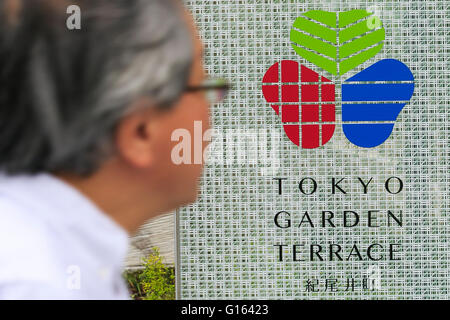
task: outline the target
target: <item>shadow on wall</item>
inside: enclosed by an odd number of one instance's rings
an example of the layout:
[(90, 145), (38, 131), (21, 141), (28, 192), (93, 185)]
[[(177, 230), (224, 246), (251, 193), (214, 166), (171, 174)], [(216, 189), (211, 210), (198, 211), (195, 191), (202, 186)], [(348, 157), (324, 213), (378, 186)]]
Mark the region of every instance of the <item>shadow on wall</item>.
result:
[(169, 266), (174, 266), (175, 258), (175, 240), (174, 235), (175, 213), (171, 213), (162, 215), (149, 221), (139, 229), (135, 236), (130, 238), (130, 248), (125, 263), (125, 270), (133, 270), (142, 268), (143, 264), (143, 259), (148, 257), (152, 252), (152, 248), (158, 247), (161, 255), (165, 264)]

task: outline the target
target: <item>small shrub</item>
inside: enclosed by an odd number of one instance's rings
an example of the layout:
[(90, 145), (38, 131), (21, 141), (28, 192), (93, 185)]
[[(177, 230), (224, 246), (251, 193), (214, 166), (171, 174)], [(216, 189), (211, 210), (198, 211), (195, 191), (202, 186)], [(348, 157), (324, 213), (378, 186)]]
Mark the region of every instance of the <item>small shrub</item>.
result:
[[(131, 280), (132, 285), (135, 289), (136, 295), (134, 298), (139, 298), (147, 300), (175, 300), (175, 271), (173, 267), (169, 267), (163, 264), (158, 248), (154, 247), (149, 257), (144, 260), (144, 269), (134, 277), (135, 281)], [(128, 280), (129, 284), (130, 280)]]

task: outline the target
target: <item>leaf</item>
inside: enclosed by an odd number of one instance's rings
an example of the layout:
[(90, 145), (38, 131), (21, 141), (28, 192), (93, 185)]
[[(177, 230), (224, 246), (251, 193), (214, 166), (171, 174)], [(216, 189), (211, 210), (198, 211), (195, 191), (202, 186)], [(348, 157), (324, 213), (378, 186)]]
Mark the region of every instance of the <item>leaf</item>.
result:
[(296, 19), (290, 33), (290, 38), (294, 51), (305, 59), (335, 75), (341, 75), (356, 67), (374, 56), (382, 49), (385, 36), (385, 31), (379, 18), (364, 10), (353, 10), (345, 12), (336, 13), (319, 10), (313, 10), (305, 13)]

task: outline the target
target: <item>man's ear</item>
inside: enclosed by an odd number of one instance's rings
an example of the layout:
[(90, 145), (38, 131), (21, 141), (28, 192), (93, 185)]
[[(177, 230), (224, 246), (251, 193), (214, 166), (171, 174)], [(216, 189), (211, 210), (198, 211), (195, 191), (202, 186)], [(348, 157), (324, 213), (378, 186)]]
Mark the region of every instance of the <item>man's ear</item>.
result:
[(152, 145), (153, 141), (152, 130), (153, 121), (156, 121), (158, 111), (154, 108), (152, 106), (148, 99), (143, 99), (136, 102), (131, 108), (131, 110), (136, 110), (125, 117), (121, 120), (116, 129), (115, 136), (116, 149), (120, 157), (130, 165), (137, 168), (146, 168), (151, 166), (154, 158)]

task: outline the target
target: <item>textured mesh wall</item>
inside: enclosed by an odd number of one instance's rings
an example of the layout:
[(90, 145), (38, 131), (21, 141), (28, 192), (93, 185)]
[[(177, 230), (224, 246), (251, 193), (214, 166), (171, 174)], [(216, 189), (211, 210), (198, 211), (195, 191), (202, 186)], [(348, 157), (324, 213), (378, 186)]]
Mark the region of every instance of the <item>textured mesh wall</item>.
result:
[[(450, 281), (449, 256), (449, 179), (449, 95), (449, 1), (274, 1), (236, 0), (222, 1), (185, 1), (193, 13), (206, 48), (206, 66), (211, 75), (225, 77), (236, 86), (224, 103), (212, 107), (213, 123), (226, 147), (242, 139), (244, 133), (257, 133), (258, 142), (248, 141), (247, 149), (260, 155), (255, 159), (236, 160), (236, 152), (212, 148), (212, 156), (225, 159), (224, 164), (214, 160), (207, 166), (198, 202), (178, 211), (178, 294), (181, 299), (226, 299), (375, 298), (388, 299), (449, 298)], [(341, 80), (301, 59), (291, 48), (289, 33), (293, 22), (302, 12), (315, 9), (337, 11), (368, 8), (376, 12), (383, 22), (387, 34), (381, 53), (342, 77), (348, 77), (384, 58), (395, 58), (408, 65), (414, 74), (416, 85), (412, 100), (400, 113), (392, 135), (383, 145), (370, 149), (356, 147), (346, 139), (342, 130), (338, 102), (336, 131), (330, 142), (318, 149), (302, 149), (294, 145), (284, 134), (281, 123), (260, 92), (262, 77), (270, 65), (283, 59), (295, 60), (337, 82), (337, 99)], [(335, 243), (345, 246), (357, 244), (363, 247), (374, 242), (382, 244), (401, 243), (400, 261), (360, 261), (278, 261), (278, 249), (273, 244), (318, 243)], [(298, 223), (302, 213), (307, 210), (313, 218), (322, 210), (332, 210), (337, 216), (344, 210), (353, 210), (365, 217), (370, 209), (403, 213), (403, 227), (389, 227), (385, 219), (380, 218), (380, 228), (369, 228), (363, 224), (353, 228), (303, 228), (277, 229), (272, 221), (278, 210), (290, 211), (293, 222)], [(365, 290), (358, 284), (354, 290), (344, 291), (350, 278), (362, 283), (367, 274), (379, 274), (380, 285), (371, 290)], [(298, 192), (298, 182), (305, 177), (315, 178), (320, 188), (314, 195), (306, 196)], [(384, 190), (385, 179), (392, 176), (400, 177), (404, 183), (404, 190), (395, 196)], [(347, 194), (329, 194), (329, 179), (346, 177)], [(370, 192), (364, 195), (356, 178), (373, 179)], [(323, 290), (325, 279), (337, 279), (339, 291)], [(278, 195), (274, 177), (286, 177), (282, 196)], [(307, 289), (306, 282), (318, 280), (322, 287), (317, 293)], [(289, 255), (290, 247), (285, 247), (285, 255)]]

